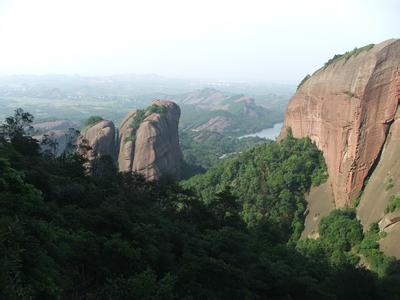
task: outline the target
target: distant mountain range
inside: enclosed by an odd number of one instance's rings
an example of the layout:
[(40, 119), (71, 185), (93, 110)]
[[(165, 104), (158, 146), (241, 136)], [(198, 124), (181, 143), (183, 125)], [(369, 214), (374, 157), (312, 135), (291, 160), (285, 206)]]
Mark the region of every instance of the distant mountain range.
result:
[(182, 111), (182, 117), (180, 125), (182, 130), (203, 131), (208, 131), (222, 133), (235, 136), (258, 131), (273, 126), (273, 124), (283, 120), (283, 112), (278, 109), (269, 109), (256, 104), (255, 99), (243, 94), (228, 94), (212, 88), (207, 88), (198, 90), (175, 97), (175, 101), (181, 105)]
[(66, 120), (81, 121), (86, 119), (93, 115), (98, 115), (113, 121), (118, 124), (129, 109), (136, 108), (145, 108), (155, 99), (163, 99), (177, 102), (182, 108), (182, 116), (181, 129), (218, 132), (236, 136), (260, 130), (269, 127), (283, 119), (284, 110), (290, 97), (295, 90), (294, 86), (270, 83), (255, 83), (215, 81), (172, 79), (152, 74), (144, 75), (128, 75), (102, 76), (55, 75), (44, 75), (40, 76), (28, 75), (0, 76), (0, 120), (13, 114), (14, 110), (19, 107), (34, 114), (37, 122)]
[(100, 76), (60, 75), (22, 75), (0, 76), (0, 97), (5, 96), (50, 97), (59, 98), (68, 97), (70, 98), (86, 96), (116, 96), (143, 97), (147, 95), (173, 95), (191, 92), (196, 89), (209, 88), (214, 88), (226, 93), (244, 93), (252, 96), (274, 94), (289, 96), (294, 92), (296, 86), (292, 85), (264, 82), (255, 83), (222, 81), (178, 79), (165, 77), (154, 74), (146, 74), (142, 75), (132, 74), (121, 74), (123, 75)]

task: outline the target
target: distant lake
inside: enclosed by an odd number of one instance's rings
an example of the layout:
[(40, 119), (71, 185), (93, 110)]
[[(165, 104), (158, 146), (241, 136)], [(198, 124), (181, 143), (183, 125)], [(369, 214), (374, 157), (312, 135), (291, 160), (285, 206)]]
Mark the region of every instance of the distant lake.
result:
[(277, 123), (271, 128), (267, 128), (260, 131), (252, 134), (248, 134), (240, 137), (240, 138), (249, 137), (257, 137), (269, 139), (274, 140), (279, 136), (283, 123)]

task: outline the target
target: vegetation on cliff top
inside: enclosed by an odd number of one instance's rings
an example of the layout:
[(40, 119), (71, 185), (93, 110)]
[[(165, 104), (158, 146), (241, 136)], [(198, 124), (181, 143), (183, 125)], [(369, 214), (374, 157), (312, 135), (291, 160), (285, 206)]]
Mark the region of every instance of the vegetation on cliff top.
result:
[[(336, 54), (324, 64), (324, 66), (313, 73), (313, 75), (319, 71), (319, 70), (324, 69), (325, 69), (330, 65), (342, 59), (345, 59), (346, 61), (353, 56), (357, 56), (359, 54), (364, 51), (367, 51), (371, 49), (376, 45), (374, 44), (369, 44), (360, 48), (355, 47), (353, 50), (345, 52), (344, 54)], [(307, 74), (301, 81), (297, 87), (297, 91), (312, 75), (308, 74)], [(350, 98), (354, 97), (354, 94), (350, 92), (346, 92), (349, 96)]]
[(138, 109), (135, 114), (131, 122), (130, 127), (135, 131), (136, 131), (147, 116), (153, 113), (162, 114), (166, 113), (166, 109), (168, 109), (163, 105), (159, 105), (153, 104), (144, 109)]
[(149, 114), (155, 113), (162, 114), (166, 113), (167, 108), (165, 107), (167, 106), (161, 105), (151, 104), (153, 105), (149, 106), (146, 110), (148, 113)]
[(132, 128), (132, 133), (130, 137), (126, 137), (124, 141), (125, 144), (129, 141), (135, 141), (136, 139), (136, 133), (139, 128), (140, 125), (148, 115), (153, 114), (151, 113), (164, 114), (166, 111), (166, 107), (162, 105), (159, 105), (153, 104), (145, 109), (138, 109), (133, 117), (132, 122), (131, 120), (130, 128)]
[(91, 116), (85, 121), (83, 129), (81, 131), (85, 134), (91, 127), (104, 120), (101, 116)]
[(92, 126), (104, 120), (101, 116), (90, 116), (85, 122), (85, 126), (88, 127)]
[(360, 48), (355, 47), (353, 50), (345, 52), (344, 54), (337, 54), (335, 55), (324, 64), (324, 69), (331, 64), (332, 64), (342, 59), (345, 59), (346, 61), (353, 56), (357, 56), (359, 54), (364, 51), (367, 51), (371, 49), (376, 45), (374, 44), (369, 44)]
[(297, 91), (311, 76), (310, 74), (307, 74), (302, 80), (297, 87)]

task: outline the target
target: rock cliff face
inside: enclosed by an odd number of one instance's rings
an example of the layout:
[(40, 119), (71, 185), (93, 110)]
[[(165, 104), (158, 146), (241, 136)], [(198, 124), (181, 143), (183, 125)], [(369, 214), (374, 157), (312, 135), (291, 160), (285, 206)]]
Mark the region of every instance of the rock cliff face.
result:
[(145, 110), (137, 110), (131, 111), (121, 124), (120, 128), (119, 137), (120, 149), (118, 157), (119, 171), (134, 171), (143, 174), (149, 180), (158, 179), (161, 175), (166, 174), (179, 178), (180, 174), (182, 155), (179, 145), (178, 126), (180, 115), (180, 107), (171, 101), (155, 100), (150, 107)]
[(115, 162), (116, 156), (116, 130), (114, 125), (112, 121), (103, 120), (88, 128), (82, 132), (78, 139), (77, 143), (78, 147), (82, 146), (86, 143), (91, 148), (86, 155), (89, 160), (92, 160), (97, 157), (104, 156), (110, 156)]
[(389, 40), (382, 43), (343, 57), (337, 58), (323, 68), (317, 71), (307, 80), (300, 87), (289, 103), (281, 136), (285, 135), (286, 129), (290, 127), (295, 137), (309, 136), (323, 152), (328, 167), (329, 177), (337, 207), (342, 207), (348, 204), (358, 196), (366, 178), (379, 157), (399, 105), (400, 93), (400, 40)]

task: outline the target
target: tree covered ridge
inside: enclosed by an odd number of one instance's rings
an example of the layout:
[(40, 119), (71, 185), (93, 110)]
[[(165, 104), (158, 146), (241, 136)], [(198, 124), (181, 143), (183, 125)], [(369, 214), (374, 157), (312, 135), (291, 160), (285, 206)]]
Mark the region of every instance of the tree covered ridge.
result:
[(185, 186), (196, 190), (205, 202), (211, 202), (216, 192), (229, 186), (232, 192), (238, 199), (243, 208), (242, 213), (243, 218), (249, 226), (253, 226), (262, 219), (266, 218), (281, 228), (283, 238), (288, 239), (292, 234), (294, 239), (298, 239), (303, 229), (305, 204), (304, 195), (312, 185), (318, 185), (326, 180), (327, 176), (326, 167), (322, 154), (316, 147), (309, 138), (295, 139), (289, 129), (287, 137), (279, 143), (269, 142), (257, 146), (240, 154), (236, 158), (225, 161), (209, 169), (207, 173), (193, 177), (184, 183)]
[[(354, 264), (353, 260), (332, 260), (332, 243), (308, 240), (303, 245), (283, 242), (281, 230), (277, 227), (273, 218), (262, 218), (249, 227), (242, 218), (242, 204), (233, 193), (233, 187), (227, 186), (214, 194), (212, 200), (205, 204), (192, 190), (187, 190), (168, 178), (152, 182), (145, 181), (143, 177), (133, 173), (117, 173), (111, 164), (96, 176), (87, 175), (83, 167), (84, 161), (79, 155), (72, 153), (56, 157), (50, 153), (40, 154), (38, 144), (22, 131), (14, 130), (28, 125), (17, 120), (17, 126), (4, 128), (0, 137), (0, 298), (5, 299), (350, 299), (395, 299), (399, 292), (399, 279), (394, 272), (382, 278)], [(334, 221), (336, 217), (327, 221), (321, 234), (321, 241), (337, 241)], [(357, 231), (352, 229), (355, 223), (346, 221), (352, 234), (343, 234), (341, 245), (354, 244), (348, 239), (359, 238)], [(345, 214), (344, 218), (352, 220), (351, 216)]]

